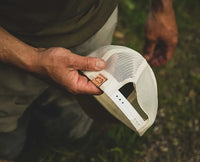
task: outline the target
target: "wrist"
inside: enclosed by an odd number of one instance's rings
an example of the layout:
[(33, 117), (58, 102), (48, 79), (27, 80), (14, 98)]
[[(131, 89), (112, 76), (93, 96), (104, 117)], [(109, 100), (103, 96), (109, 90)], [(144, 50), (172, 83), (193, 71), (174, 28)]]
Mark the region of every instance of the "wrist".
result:
[(19, 62), (18, 66), (23, 69), (30, 72), (37, 73), (38, 70), (40, 66), (41, 56), (41, 55), (37, 48), (32, 47), (28, 46), (30, 47), (25, 48), (22, 53), (22, 54), (19, 59), (18, 64)]
[(173, 0), (152, 0), (151, 6), (151, 10), (154, 12), (167, 12), (173, 10)]
[(7, 64), (11, 64), (16, 66), (24, 70), (32, 72), (34, 71), (34, 69), (38, 63), (39, 58), (39, 52), (38, 54), (37, 49), (30, 46), (22, 45), (22, 46), (20, 45), (18, 49), (15, 45), (15, 47), (14, 49), (12, 48), (6, 49), (1, 51), (1, 61)]

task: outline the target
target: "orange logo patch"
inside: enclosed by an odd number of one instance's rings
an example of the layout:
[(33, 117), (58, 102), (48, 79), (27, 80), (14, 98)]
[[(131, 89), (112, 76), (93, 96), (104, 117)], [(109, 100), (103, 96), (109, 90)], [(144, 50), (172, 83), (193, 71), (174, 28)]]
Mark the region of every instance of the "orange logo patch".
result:
[(100, 87), (107, 79), (104, 75), (100, 74), (99, 75), (91, 81), (98, 87)]

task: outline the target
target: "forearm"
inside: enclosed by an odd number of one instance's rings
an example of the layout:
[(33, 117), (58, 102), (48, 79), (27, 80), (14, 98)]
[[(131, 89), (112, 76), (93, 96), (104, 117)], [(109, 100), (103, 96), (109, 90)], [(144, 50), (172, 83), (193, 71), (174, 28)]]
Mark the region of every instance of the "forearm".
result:
[(19, 40), (7, 32), (2, 28), (0, 28), (0, 61), (6, 63), (14, 65), (27, 71), (46, 78), (49, 80), (52, 80), (63, 87), (70, 92), (75, 94), (79, 93), (92, 94), (101, 94), (102, 92), (91, 82), (84, 76), (79, 74), (78, 70), (86, 70), (97, 71), (101, 70), (105, 68), (105, 61), (98, 58), (91, 57), (86, 57), (80, 56), (71, 52), (71, 51), (64, 48), (58, 47), (51, 48), (42, 50), (39, 50), (35, 48), (30, 46)]
[(34, 48), (26, 44), (10, 34), (1, 27), (0, 28), (0, 61), (4, 62), (5, 63), (11, 64), (28, 71), (32, 71), (35, 65), (38, 61), (39, 59), (39, 55), (36, 48)]

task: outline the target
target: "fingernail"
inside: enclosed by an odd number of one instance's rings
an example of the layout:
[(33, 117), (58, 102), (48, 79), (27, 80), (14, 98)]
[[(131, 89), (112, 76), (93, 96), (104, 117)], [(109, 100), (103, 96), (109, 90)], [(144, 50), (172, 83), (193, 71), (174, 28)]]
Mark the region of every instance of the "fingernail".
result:
[(96, 68), (97, 70), (101, 70), (105, 68), (105, 61), (101, 60), (97, 60), (99, 61), (96, 61)]

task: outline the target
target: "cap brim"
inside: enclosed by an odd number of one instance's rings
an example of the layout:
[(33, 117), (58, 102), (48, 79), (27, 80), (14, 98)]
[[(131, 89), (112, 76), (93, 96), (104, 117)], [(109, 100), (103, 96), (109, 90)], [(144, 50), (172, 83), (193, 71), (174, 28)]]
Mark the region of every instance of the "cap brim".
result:
[(149, 120), (144, 130), (141, 130), (142, 135), (154, 122), (156, 117), (158, 105), (157, 86), (156, 80), (153, 72), (150, 66), (147, 63), (147, 65), (142, 72), (136, 81), (135, 86), (137, 98), (138, 103), (141, 108), (148, 116), (148, 120)]

